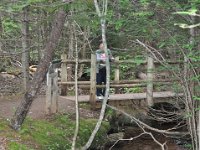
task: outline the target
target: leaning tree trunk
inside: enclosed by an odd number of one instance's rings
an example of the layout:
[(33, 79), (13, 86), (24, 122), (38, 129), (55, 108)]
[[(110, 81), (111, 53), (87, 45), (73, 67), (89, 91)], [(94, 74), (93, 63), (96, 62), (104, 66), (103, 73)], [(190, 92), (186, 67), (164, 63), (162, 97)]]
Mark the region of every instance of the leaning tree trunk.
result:
[(52, 59), (53, 54), (59, 39), (61, 35), (61, 31), (64, 25), (66, 14), (62, 9), (61, 11), (59, 11), (55, 17), (53, 24), (51, 33), (44, 50), (44, 56), (42, 60), (40, 62), (36, 72), (31, 83), (24, 96), (13, 117), (11, 121), (11, 127), (16, 130), (20, 129), (21, 126), (30, 108), (32, 103), (38, 92), (42, 84), (42, 80), (43, 81), (48, 70), (48, 67)]
[(23, 49), (22, 54), (22, 62), (23, 78), (24, 85), (23, 87), (25, 92), (28, 87), (29, 77), (29, 51), (28, 44), (29, 46), (28, 38), (29, 28), (28, 13), (29, 9), (27, 5), (26, 7), (23, 8), (23, 15), (22, 26), (21, 30), (22, 34), (22, 45)]

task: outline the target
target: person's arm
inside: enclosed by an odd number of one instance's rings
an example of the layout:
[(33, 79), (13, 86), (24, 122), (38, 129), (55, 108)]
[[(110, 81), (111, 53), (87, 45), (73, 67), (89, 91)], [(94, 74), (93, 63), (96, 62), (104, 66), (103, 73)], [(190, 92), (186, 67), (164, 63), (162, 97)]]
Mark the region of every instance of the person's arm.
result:
[(112, 62), (115, 60), (112, 54), (110, 49), (108, 49), (109, 61)]

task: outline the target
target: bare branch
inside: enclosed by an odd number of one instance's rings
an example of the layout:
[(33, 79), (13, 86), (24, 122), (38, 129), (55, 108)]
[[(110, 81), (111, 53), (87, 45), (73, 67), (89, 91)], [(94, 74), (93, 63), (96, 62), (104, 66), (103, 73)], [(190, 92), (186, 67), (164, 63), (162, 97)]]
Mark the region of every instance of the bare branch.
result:
[(132, 137), (128, 139), (120, 139), (115, 142), (109, 149), (110, 150), (120, 141), (132, 141), (134, 139), (138, 138), (144, 134), (146, 133), (142, 133), (138, 135), (139, 136)]
[(152, 127), (146, 124), (133, 116), (132, 116), (129, 114), (113, 106), (107, 104), (107, 108), (108, 107), (123, 114), (131, 119), (138, 124), (139, 124), (150, 130), (160, 133), (168, 135), (178, 135), (182, 136), (190, 134), (187, 132), (174, 132), (176, 131), (172, 132), (172, 131), (170, 132), (166, 130), (160, 130)]

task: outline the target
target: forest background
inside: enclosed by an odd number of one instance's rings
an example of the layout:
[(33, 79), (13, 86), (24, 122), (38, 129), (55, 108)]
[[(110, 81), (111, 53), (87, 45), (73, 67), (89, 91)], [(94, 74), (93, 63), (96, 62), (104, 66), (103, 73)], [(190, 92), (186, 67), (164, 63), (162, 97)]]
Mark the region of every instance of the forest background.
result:
[[(181, 1), (177, 0), (157, 0), (153, 1), (145, 0), (113, 0), (108, 2), (108, 9), (106, 17), (106, 29), (107, 43), (114, 56), (119, 56), (121, 60), (129, 59), (135, 61), (136, 65), (131, 66), (127, 64), (120, 66), (123, 73), (121, 78), (134, 78), (134, 74), (140, 67), (140, 63), (145, 60), (148, 53), (146, 49), (140, 44), (143, 43), (152, 52), (157, 60), (164, 62), (165, 68), (174, 70), (179, 78), (181, 83), (183, 83), (181, 87), (175, 87), (176, 90), (180, 88), (184, 91), (186, 100), (186, 115), (188, 118), (190, 129), (190, 133), (193, 140), (193, 147), (198, 149), (198, 132), (199, 88), (199, 66), (197, 62), (200, 60), (199, 41), (199, 1), (195, 0), (189, 1), (185, 0)], [(62, 53), (66, 53), (69, 59), (74, 59), (75, 55), (75, 38), (79, 42), (77, 43), (79, 58), (90, 58), (90, 54), (97, 49), (102, 40), (101, 33), (100, 22), (94, 6), (94, 2), (90, 0), (81, 1), (81, 0), (63, 2), (58, 0), (53, 0), (49, 1), (43, 0), (2, 0), (0, 6), (0, 57), (1, 61), (0, 68), (0, 72), (10, 72), (18, 75), (22, 71), (10, 64), (21, 62), (24, 74), (24, 85), (21, 87), (28, 87), (28, 82), (29, 74), (27, 69), (29, 65), (38, 64), (45, 56), (44, 50), (49, 48), (46, 45), (51, 37), (49, 36), (54, 29), (53, 21), (60, 9), (64, 9), (66, 16), (60, 37), (57, 45), (52, 46), (54, 53), (53, 60), (60, 59)], [(183, 68), (174, 68), (167, 64), (167, 61), (184, 61), (188, 63)], [(88, 69), (81, 66), (79, 70), (79, 76)], [(71, 70), (69, 77), (73, 75), (73, 70)], [(162, 70), (164, 68), (157, 68)]]

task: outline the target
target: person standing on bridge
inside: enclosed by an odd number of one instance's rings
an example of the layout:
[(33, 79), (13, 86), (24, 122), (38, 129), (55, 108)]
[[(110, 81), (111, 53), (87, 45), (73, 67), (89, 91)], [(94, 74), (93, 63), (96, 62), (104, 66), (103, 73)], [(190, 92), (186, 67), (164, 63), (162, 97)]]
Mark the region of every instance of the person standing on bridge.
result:
[[(102, 42), (99, 46), (99, 49), (97, 50), (96, 51), (97, 66), (96, 81), (97, 85), (102, 85), (102, 82), (105, 86), (106, 82), (106, 56), (104, 46)], [(96, 95), (97, 95), (97, 99), (102, 100), (105, 95), (105, 88), (97, 88)], [(107, 50), (108, 52), (108, 56), (110, 61), (114, 61), (114, 57), (113, 57), (111, 52), (108, 48)]]

